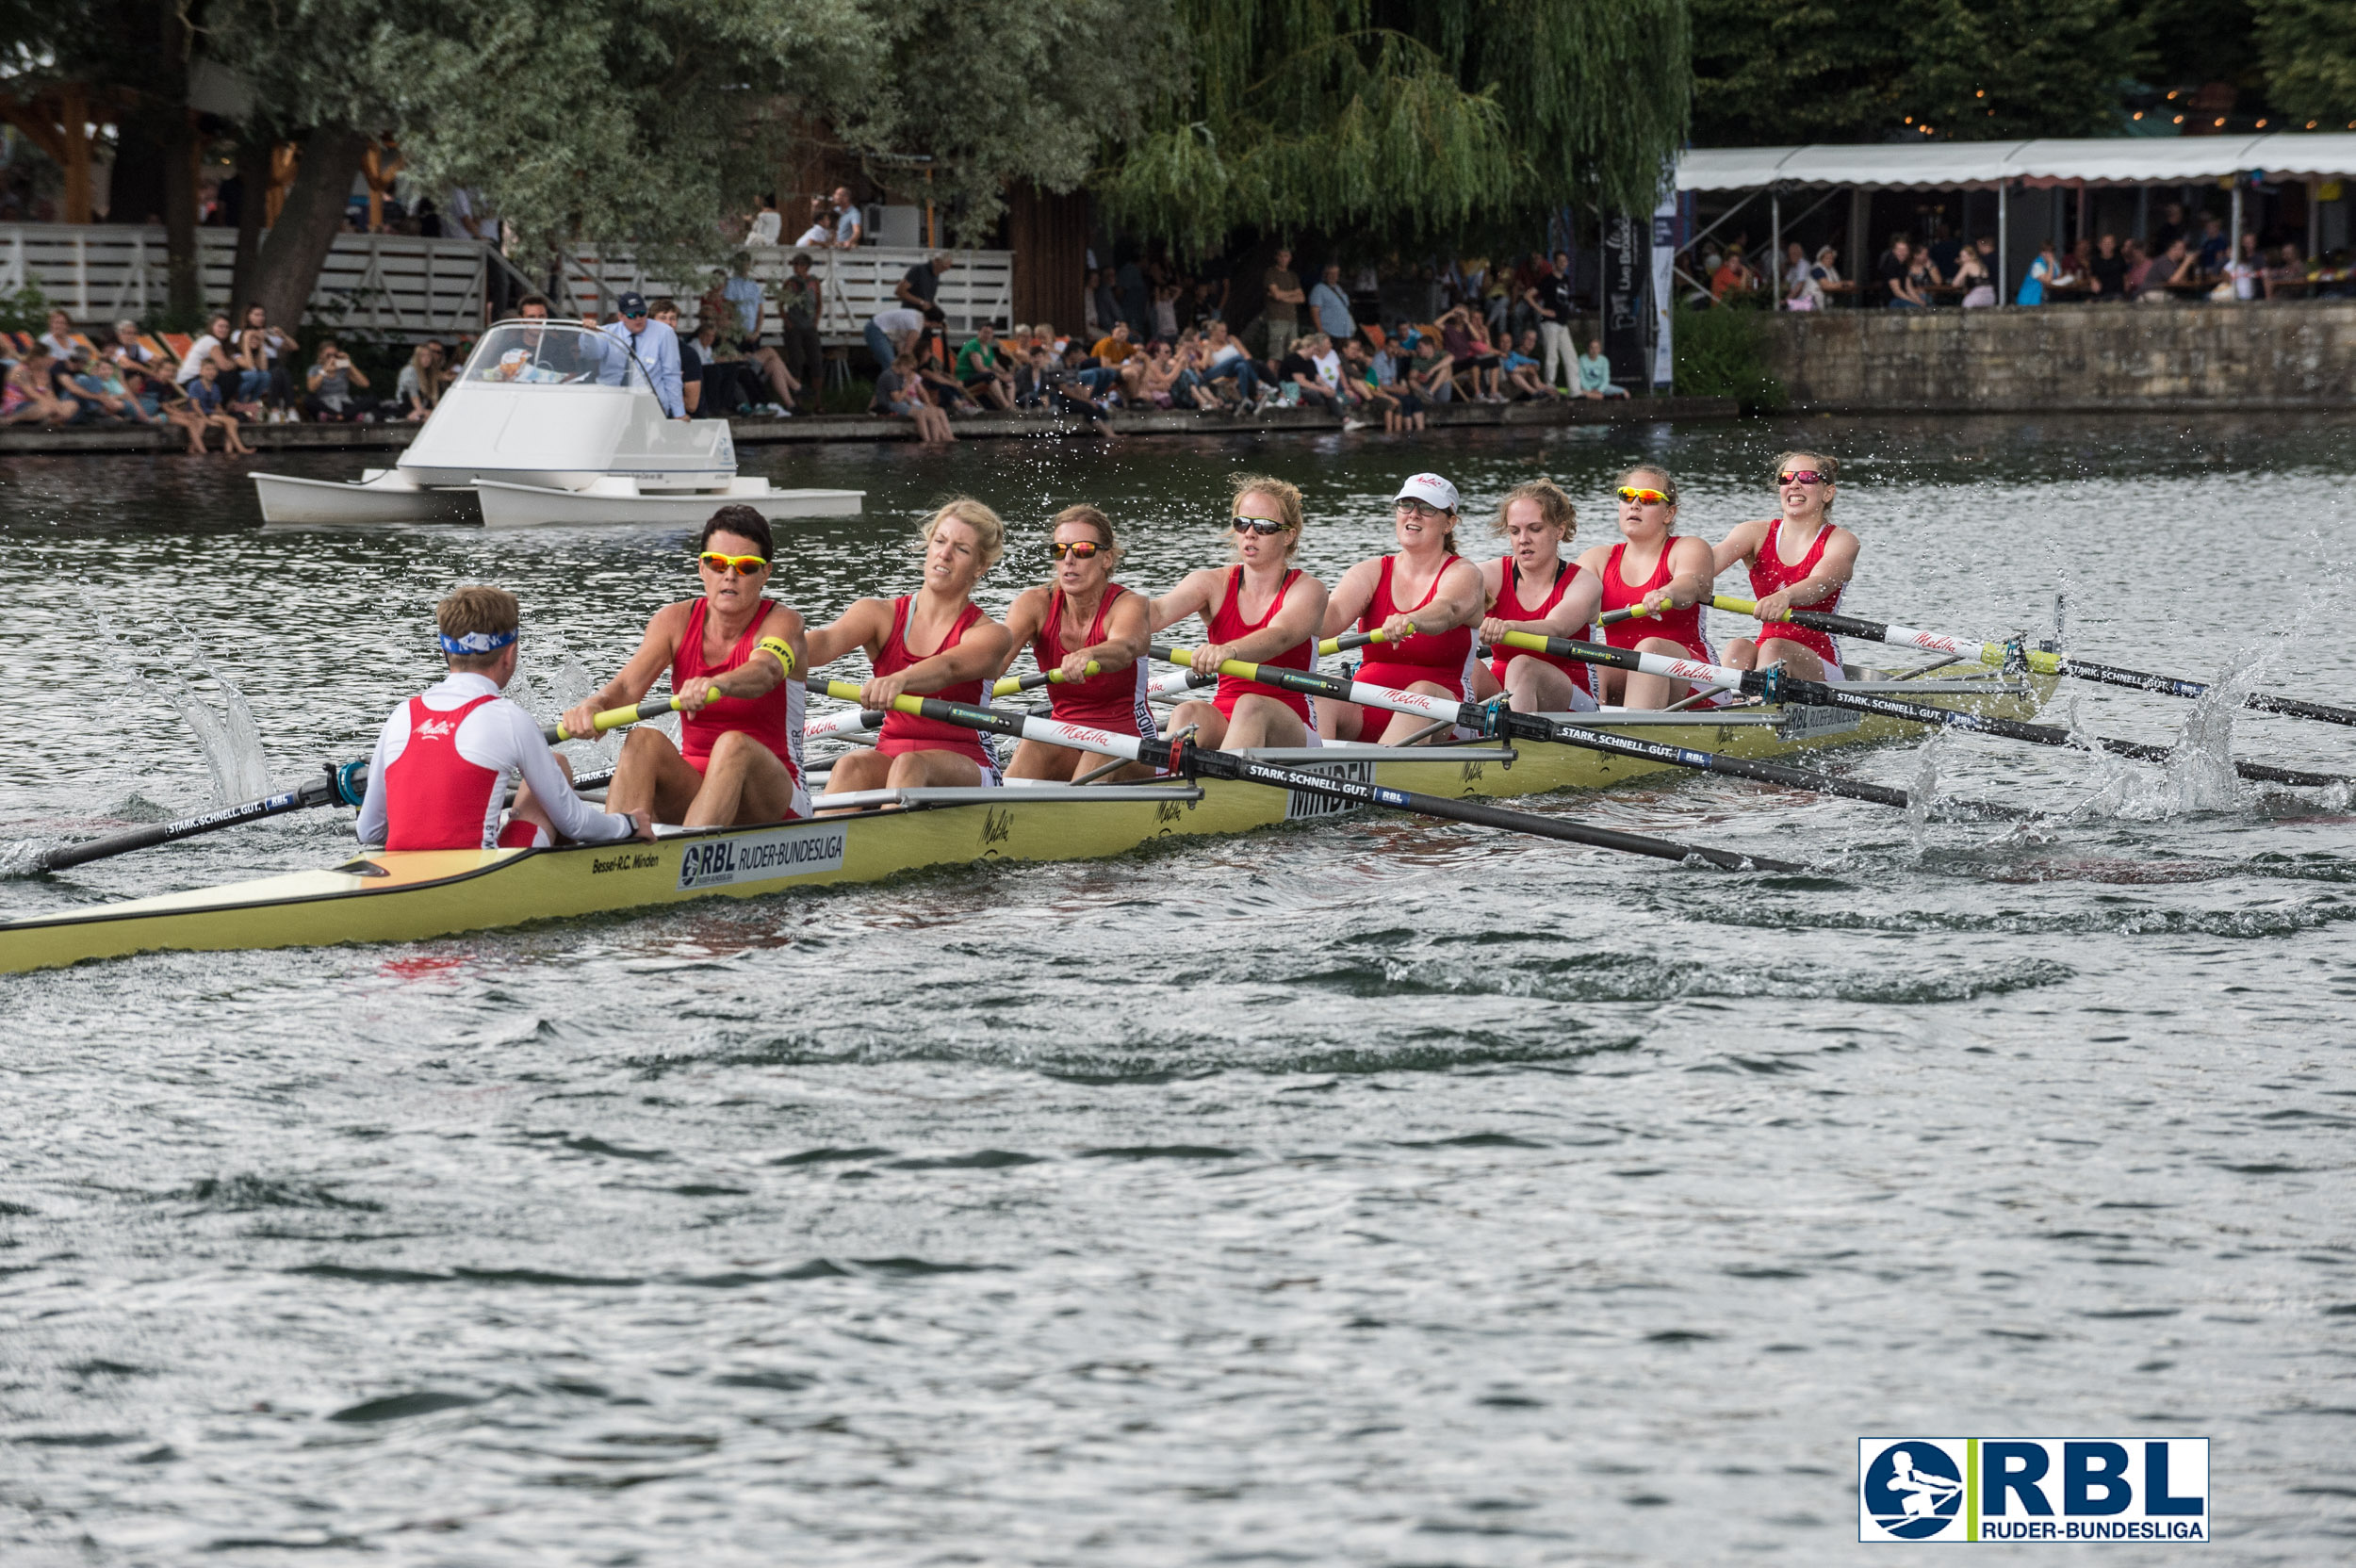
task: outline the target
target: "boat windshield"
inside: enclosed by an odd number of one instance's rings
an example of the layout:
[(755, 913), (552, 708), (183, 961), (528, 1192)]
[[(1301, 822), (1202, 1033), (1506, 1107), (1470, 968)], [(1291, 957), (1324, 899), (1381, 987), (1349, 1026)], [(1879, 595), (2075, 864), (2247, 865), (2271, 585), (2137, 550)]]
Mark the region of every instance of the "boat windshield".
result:
[(529, 320), (499, 322), (485, 334), (468, 361), (463, 381), (540, 385), (592, 384), (651, 391), (646, 371), (629, 347), (614, 335), (570, 321)]

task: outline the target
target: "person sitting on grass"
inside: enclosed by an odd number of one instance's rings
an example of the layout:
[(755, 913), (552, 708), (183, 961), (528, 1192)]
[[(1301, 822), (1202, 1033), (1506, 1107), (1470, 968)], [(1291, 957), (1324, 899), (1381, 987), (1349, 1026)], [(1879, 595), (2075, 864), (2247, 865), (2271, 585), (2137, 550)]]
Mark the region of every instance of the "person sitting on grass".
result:
[(1587, 353), (1579, 358), (1579, 396), (1589, 400), (1628, 397), (1628, 390), (1612, 383), (1610, 362), (1600, 338), (1590, 340)]
[(905, 351), (895, 356), (889, 368), (877, 376), (869, 412), (913, 420), (921, 442), (928, 444), (952, 442), (956, 437), (945, 414), (933, 404), (918, 374), (914, 357)]
[[(236, 414), (230, 411), (221, 389), (219, 369), (209, 359), (200, 364), (196, 379), (187, 384), (186, 393), (206, 428), (218, 428), (223, 433), (223, 455), (251, 455), (254, 449), (243, 443), (239, 435), (239, 422)], [(196, 438), (196, 450), (204, 450), (200, 433)]]

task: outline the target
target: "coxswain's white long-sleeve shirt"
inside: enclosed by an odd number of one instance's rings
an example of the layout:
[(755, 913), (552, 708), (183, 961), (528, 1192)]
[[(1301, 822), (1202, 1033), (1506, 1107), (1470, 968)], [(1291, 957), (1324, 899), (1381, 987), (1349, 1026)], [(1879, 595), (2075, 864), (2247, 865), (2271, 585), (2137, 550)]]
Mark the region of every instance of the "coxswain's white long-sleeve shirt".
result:
[[(634, 827), (629, 817), (607, 812), (581, 799), (572, 789), (537, 723), (517, 704), (500, 697), (473, 710), (460, 724), (453, 738), (457, 754), (468, 762), (513, 776), (519, 774), (547, 813), (561, 838), (582, 842), (614, 841), (630, 837)], [(363, 844), (384, 844), (388, 827), (385, 790), (387, 769), (407, 748), (411, 726), (409, 703), (404, 702), (385, 720), (371, 757), (368, 789), (358, 817), (357, 833)], [(428, 710), (450, 712), (483, 695), (497, 696), (499, 688), (479, 672), (455, 672), (421, 694)], [(498, 841), (504, 789), (489, 793), (483, 842), (487, 847)]]

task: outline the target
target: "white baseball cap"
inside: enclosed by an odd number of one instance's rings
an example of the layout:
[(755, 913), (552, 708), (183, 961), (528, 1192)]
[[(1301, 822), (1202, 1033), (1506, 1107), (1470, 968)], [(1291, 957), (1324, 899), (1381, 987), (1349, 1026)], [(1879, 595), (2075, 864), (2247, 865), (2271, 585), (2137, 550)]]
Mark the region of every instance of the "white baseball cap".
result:
[(1452, 513), (1458, 510), (1459, 497), (1456, 487), (1443, 477), (1432, 473), (1421, 473), (1413, 476), (1404, 482), (1393, 500), (1414, 498), (1440, 511)]

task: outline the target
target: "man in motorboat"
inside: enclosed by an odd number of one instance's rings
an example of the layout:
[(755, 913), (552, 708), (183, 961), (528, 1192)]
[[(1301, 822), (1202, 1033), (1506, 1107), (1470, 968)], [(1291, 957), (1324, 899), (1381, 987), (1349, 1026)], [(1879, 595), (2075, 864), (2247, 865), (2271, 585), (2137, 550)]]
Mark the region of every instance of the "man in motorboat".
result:
[(811, 814), (802, 759), (805, 688), (799, 677), (810, 667), (802, 616), (762, 596), (771, 577), (774, 545), (769, 522), (750, 506), (728, 505), (713, 513), (695, 543), (704, 596), (665, 605), (651, 617), (639, 648), (612, 682), (562, 718), (564, 734), (589, 739), (597, 711), (637, 704), (667, 668), (681, 716), (679, 743), (646, 725), (630, 731), (607, 798), (612, 809), (649, 812), (657, 822), (704, 827), (776, 822)]
[[(606, 366), (601, 344), (593, 352), (581, 333), (566, 330), (526, 332), (520, 340), (528, 350), (529, 373), (517, 374), (506, 368), (515, 351), (503, 352), (499, 361), (481, 373), (483, 379), (521, 381), (527, 383), (564, 383), (584, 381), (597, 376)], [(524, 295), (517, 304), (515, 315), (527, 321), (546, 321), (551, 318), (550, 301), (544, 295), (535, 293)], [(583, 318), (583, 325), (595, 328), (594, 319)]]
[(620, 386), (628, 384), (628, 362), (634, 359), (668, 417), (686, 419), (680, 353), (677, 335), (669, 326), (650, 318), (647, 300), (635, 290), (621, 294), (616, 301), (619, 319), (601, 328), (603, 335), (619, 348), (619, 354), (610, 351), (597, 377), (600, 385)]
[[(387, 718), (375, 745), (356, 829), (362, 842), (393, 851), (544, 847), (557, 841), (601, 842), (654, 836), (646, 811), (601, 810), (575, 793), (565, 761), (551, 749), (538, 722), (499, 693), (515, 672), (520, 616), (515, 596), (495, 586), (468, 584), (454, 591), (436, 606), (437, 637), (450, 673), (444, 680), (404, 703)], [(503, 811), (508, 781), (521, 776), (513, 808)]]

